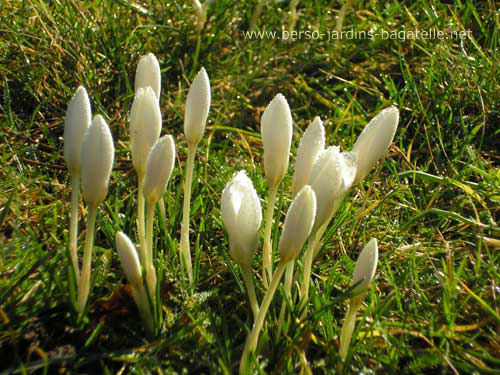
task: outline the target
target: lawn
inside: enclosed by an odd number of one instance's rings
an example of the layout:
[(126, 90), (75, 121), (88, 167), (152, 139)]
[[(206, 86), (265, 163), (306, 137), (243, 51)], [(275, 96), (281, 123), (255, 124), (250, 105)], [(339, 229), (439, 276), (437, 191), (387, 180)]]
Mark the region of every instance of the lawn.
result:
[[(117, 374), (236, 374), (253, 317), (240, 272), (232, 260), (220, 212), (221, 191), (236, 171), (245, 169), (266, 209), (269, 185), (264, 176), (260, 118), (273, 96), (282, 92), (291, 107), (294, 128), (289, 173), (279, 187), (273, 236), (275, 249), (292, 196), (290, 189), (296, 152), (302, 134), (316, 115), (324, 121), (327, 143), (348, 151), (369, 120), (392, 104), (400, 110), (399, 127), (384, 160), (348, 194), (324, 236), (322, 250), (314, 262), (307, 317), (291, 305), (289, 328), (279, 336), (276, 325), (284, 292), (281, 287), (270, 308), (254, 362), (256, 370), (263, 374), (388, 374), (500, 374), (500, 73), (500, 8), (493, 0), (346, 1), (301, 0), (293, 12), (293, 1), (259, 1), (212, 0), (207, 6), (206, 22), (201, 24), (190, 0), (127, 1), (4, 0), (0, 2), (0, 353), (0, 374), (58, 373)], [(129, 114), (134, 96), (134, 75), (139, 58), (152, 51), (160, 62), (162, 81), (160, 103), (163, 120), (162, 134), (173, 134), (177, 151), (176, 165), (165, 196), (167, 224), (156, 215), (154, 238), (164, 321), (158, 336), (148, 339), (115, 250), (115, 235), (120, 229), (135, 239), (137, 183), (129, 148)], [(102, 114), (111, 128), (116, 152), (108, 196), (98, 210), (93, 262), (93, 285), (85, 318), (78, 320), (70, 301), (71, 287), (68, 254), (71, 185), (63, 156), (63, 131), (67, 105), (79, 85), (86, 86), (94, 114)], [(191, 205), (191, 247), (194, 271), (194, 288), (189, 288), (178, 255), (187, 146), (183, 131), (184, 106), (189, 86), (202, 66), (210, 78), (212, 99), (206, 131), (197, 151)], [(344, 368), (339, 368), (339, 334), (348, 305), (347, 300), (354, 263), (363, 246), (374, 236), (379, 242), (379, 258), (376, 276), (360, 312)], [(253, 265), (259, 302), (265, 293), (260, 281), (262, 238)], [(79, 244), (85, 239), (86, 218), (81, 213)], [(253, 28), (266, 34), (247, 34)]]

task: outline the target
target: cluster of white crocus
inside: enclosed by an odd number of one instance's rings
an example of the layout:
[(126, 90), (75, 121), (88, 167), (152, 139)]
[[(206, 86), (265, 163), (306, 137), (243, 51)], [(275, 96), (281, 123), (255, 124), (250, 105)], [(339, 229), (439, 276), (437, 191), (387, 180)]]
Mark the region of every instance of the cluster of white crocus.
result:
[[(269, 195), (265, 219), (262, 259), (262, 282), (265, 293), (260, 307), (256, 296), (251, 268), (252, 260), (257, 248), (262, 214), (258, 197), (252, 183), (243, 170), (237, 173), (226, 186), (222, 194), (221, 205), (222, 218), (228, 233), (230, 252), (235, 262), (239, 264), (249, 295), (250, 302), (255, 319), (253, 328), (247, 339), (240, 365), (240, 372), (248, 371), (248, 357), (256, 348), (259, 335), (266, 313), (283, 274), (286, 269), (285, 290), (287, 297), (291, 297), (294, 261), (299, 255), (304, 244), (308, 239), (308, 245), (304, 254), (302, 280), (299, 296), (304, 318), (306, 313), (312, 264), (321, 246), (321, 238), (345, 196), (353, 184), (360, 182), (383, 156), (391, 143), (398, 123), (399, 113), (395, 106), (385, 109), (372, 119), (361, 134), (350, 152), (341, 152), (338, 146), (325, 147), (325, 132), (320, 118), (316, 117), (306, 130), (299, 144), (292, 186), (293, 200), (285, 220), (278, 247), (280, 257), (274, 272), (271, 236), (275, 202), (279, 186), (288, 169), (292, 131), (292, 116), (287, 100), (279, 93), (267, 107), (261, 119), (261, 131), (264, 148), (264, 172), (269, 185)], [(373, 251), (374, 245), (376, 250), (376, 240), (371, 240), (362, 253), (355, 272), (355, 282), (362, 280), (361, 286), (365, 289), (373, 276), (377, 259)], [(356, 309), (361, 305), (362, 297), (353, 298), (346, 325), (353, 324)], [(351, 331), (345, 327), (342, 340), (342, 352), (350, 339)], [(277, 325), (280, 331), (284, 312), (284, 302)]]
[[(81, 316), (85, 309), (90, 289), (91, 261), (97, 211), (98, 206), (104, 201), (108, 191), (109, 179), (111, 174), (114, 157), (114, 148), (112, 136), (109, 128), (102, 115), (96, 115), (92, 121), (90, 102), (85, 88), (79, 87), (69, 104), (65, 121), (64, 136), (64, 157), (71, 175), (72, 195), (70, 234), (70, 254), (72, 267), (77, 286), (77, 311)], [(86, 232), (82, 268), (79, 268), (77, 251), (78, 219), (78, 207), (80, 183), (80, 177), (83, 197), (88, 207), (87, 232)]]

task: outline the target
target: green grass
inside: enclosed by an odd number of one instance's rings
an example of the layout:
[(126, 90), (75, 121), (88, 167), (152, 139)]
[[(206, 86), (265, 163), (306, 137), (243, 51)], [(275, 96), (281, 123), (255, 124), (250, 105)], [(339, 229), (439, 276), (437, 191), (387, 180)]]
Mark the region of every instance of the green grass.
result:
[[(103, 0), (90, 2), (33, 0), (0, 2), (0, 244), (0, 373), (27, 373), (235, 373), (253, 316), (239, 274), (231, 262), (219, 212), (220, 192), (235, 170), (246, 169), (261, 197), (267, 197), (267, 184), (263, 176), (259, 121), (264, 108), (278, 91), (288, 99), (294, 118), (293, 154), (305, 126), (318, 114), (326, 124), (327, 142), (348, 150), (369, 119), (392, 103), (400, 109), (400, 123), (394, 142), (384, 162), (348, 196), (326, 236), (321, 254), (315, 263), (308, 318), (299, 324), (293, 318), (288, 333), (277, 340), (275, 326), (281, 300), (271, 310), (259, 346), (261, 373), (289, 374), (310, 370), (315, 374), (335, 373), (340, 328), (347, 306), (345, 299), (356, 256), (369, 238), (378, 237), (381, 254), (375, 283), (360, 314), (344, 373), (461, 373), (500, 374), (500, 275), (499, 269), (500, 135), (499, 8), (494, 1), (418, 1), (368, 2), (354, 1), (343, 22), (343, 30), (401, 30), (405, 29), (472, 30), (473, 39), (455, 40), (328, 40), (244, 40), (256, 2), (218, 0), (209, 5), (207, 25), (202, 30), (198, 64), (194, 65), (197, 36), (194, 12), (189, 1), (168, 0), (136, 2)], [(166, 326), (158, 339), (147, 342), (137, 310), (124, 286), (126, 282), (113, 243), (117, 229), (135, 236), (135, 177), (128, 149), (128, 114), (133, 98), (133, 81), (138, 58), (149, 51), (157, 55), (162, 71), (163, 134), (174, 134), (179, 158), (167, 195), (168, 227), (155, 226)], [(70, 195), (62, 141), (64, 117), (68, 101), (79, 84), (87, 86), (94, 113), (103, 113), (112, 128), (117, 154), (108, 197), (99, 210), (93, 264), (95, 279), (87, 322), (76, 325), (68, 300), (67, 259)], [(197, 293), (186, 294), (176, 251), (181, 222), (182, 176), (187, 148), (182, 134), (184, 101), (189, 83), (202, 65), (207, 69), (212, 84), (212, 103), (207, 131), (198, 153), (191, 214), (191, 239), (195, 254)], [(334, 30), (342, 3), (317, 0), (300, 1), (297, 30)], [(289, 1), (266, 3), (258, 27), (278, 31), (288, 23)], [(281, 221), (289, 203), (291, 178), (286, 178), (278, 204)], [(85, 229), (80, 219), (80, 244)], [(260, 254), (253, 267), (257, 275)], [(276, 225), (275, 245), (280, 232)]]

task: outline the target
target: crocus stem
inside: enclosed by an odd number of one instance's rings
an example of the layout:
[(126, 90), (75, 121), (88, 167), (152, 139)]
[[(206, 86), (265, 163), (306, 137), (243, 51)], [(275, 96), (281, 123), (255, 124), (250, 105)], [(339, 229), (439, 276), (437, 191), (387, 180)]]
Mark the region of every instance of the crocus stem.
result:
[(253, 279), (252, 271), (250, 266), (246, 265), (241, 265), (241, 270), (243, 278), (248, 294), (250, 303), (253, 313), (255, 319), (256, 319), (259, 311), (259, 308), (256, 296)]
[(138, 173), (138, 194), (137, 201), (138, 205), (137, 222), (139, 241), (139, 249), (140, 261), (144, 267), (146, 260), (146, 247), (147, 247), (145, 235), (145, 216), (144, 212), (145, 208), (145, 199), (143, 193), (143, 184), (144, 176), (142, 173)]
[[(289, 262), (286, 267), (285, 279), (284, 286), (285, 293), (287, 298), (291, 301), (291, 290), (293, 281), (294, 271), (294, 262)], [(278, 321), (278, 328), (277, 339), (279, 340), (281, 333), (281, 328), (283, 323), (286, 307), (286, 302), (284, 299), (281, 306), (280, 313)]]
[(159, 202), (160, 213), (161, 219), (165, 229), (166, 230), (168, 229), (167, 226), (166, 212), (164, 198), (162, 197)]
[(268, 289), (263, 299), (259, 312), (255, 321), (251, 332), (247, 338), (240, 363), (240, 373), (246, 373), (248, 369), (248, 358), (251, 353), (254, 352), (257, 347), (259, 335), (264, 323), (265, 317), (285, 269), (287, 263), (280, 262), (272, 278)]
[(95, 226), (97, 210), (97, 204), (89, 204), (88, 209), (88, 215), (87, 228), (85, 240), (83, 261), (78, 288), (77, 309), (79, 314), (83, 314), (89, 294), (90, 286), (91, 262), (92, 252), (94, 240)]
[(136, 286), (132, 285), (131, 287), (132, 295), (135, 301), (145, 325), (148, 335), (154, 336), (154, 320), (151, 307), (145, 290), (143, 284)]
[(304, 318), (307, 313), (307, 308), (306, 308), (308, 300), (310, 282), (312, 265), (313, 258), (315, 245), (318, 240), (318, 230), (316, 233), (312, 233), (309, 238), (307, 248), (304, 257), (304, 265), (303, 278), (301, 286), (301, 300), (300, 305), (303, 310), (303, 312), (300, 318)]
[(149, 293), (154, 304), (156, 293), (156, 283), (157, 281), (155, 269), (153, 265), (153, 231), (154, 213), (155, 203), (148, 201), (146, 206), (146, 243), (145, 260), (144, 267), (146, 274), (146, 284), (147, 284)]
[(263, 256), (262, 254), (263, 261), (262, 278), (264, 287), (267, 288), (268, 286), (268, 279), (270, 279), (272, 275), (272, 248), (271, 237), (274, 209), (276, 198), (277, 193), (278, 183), (270, 182), (268, 203), (266, 211), (265, 226), (263, 248)]
[(192, 267), (191, 258), (189, 236), (190, 209), (191, 191), (194, 165), (194, 161), (196, 150), (196, 145), (188, 144), (188, 156), (186, 168), (186, 174), (184, 186), (183, 218), (181, 229), (181, 238), (180, 245), (181, 265), (185, 266), (190, 284), (194, 283), (193, 282)]
[(79, 280), (79, 270), (77, 252), (78, 223), (78, 206), (79, 198), (80, 176), (79, 174), (73, 174), (71, 177), (71, 206), (70, 227), (70, 231), (69, 235), (70, 239), (70, 256), (75, 277), (76, 283), (78, 286)]
[(346, 358), (353, 331), (355, 326), (356, 314), (359, 304), (352, 300), (351, 301), (344, 322), (341, 329), (339, 354), (342, 362), (344, 362)]

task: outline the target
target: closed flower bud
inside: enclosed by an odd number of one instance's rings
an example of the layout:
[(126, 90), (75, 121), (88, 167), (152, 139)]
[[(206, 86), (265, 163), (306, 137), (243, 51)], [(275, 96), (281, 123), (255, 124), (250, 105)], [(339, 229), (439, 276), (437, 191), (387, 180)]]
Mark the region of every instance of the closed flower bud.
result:
[(321, 120), (319, 117), (315, 117), (313, 121), (305, 131), (298, 148), (292, 186), (292, 191), (294, 195), (305, 185), (308, 183), (312, 168), (319, 154), (325, 148), (325, 131)]
[(317, 203), (315, 193), (309, 185), (305, 185), (294, 198), (286, 216), (278, 246), (280, 257), (280, 262), (285, 263), (294, 259), (298, 256), (305, 242), (309, 236), (313, 227), (316, 214)]
[(293, 128), (291, 111), (285, 97), (281, 94), (277, 94), (267, 107), (262, 116), (261, 121), (261, 130), (264, 152), (264, 168), (266, 177), (271, 185), (279, 183), (287, 173)]
[(210, 84), (208, 76), (205, 69), (201, 67), (201, 69), (193, 81), (188, 93), (185, 106), (184, 131), (186, 137), (189, 145), (197, 145), (201, 139), (204, 133), (210, 105), (211, 99)]
[(223, 190), (221, 200), (221, 212), (224, 225), (228, 233), (230, 252), (232, 257), (239, 265), (250, 266), (258, 244), (262, 215), (260, 202), (251, 180), (247, 176), (245, 171), (239, 171), (232, 179)]
[(165, 191), (168, 182), (171, 176), (175, 162), (175, 144), (172, 135), (166, 135), (159, 139), (153, 147), (150, 152), (147, 160), (143, 191), (146, 201), (156, 203), (161, 198)]
[(152, 147), (157, 141), (160, 135), (162, 122), (160, 109), (158, 101), (152, 88), (148, 86), (145, 88), (139, 88), (136, 93), (132, 106), (130, 116), (130, 145), (133, 165), (139, 175), (143, 175), (145, 172), (147, 158)]
[(309, 181), (310, 185), (315, 192), (318, 205), (314, 227), (315, 231), (327, 222), (333, 211), (336, 203), (342, 192), (342, 164), (338, 146), (329, 146), (326, 150), (322, 151), (314, 164)]
[(71, 174), (79, 174), (81, 167), (81, 152), (82, 144), (85, 132), (91, 124), (91, 108), (89, 98), (86, 89), (82, 86), (80, 86), (72, 98), (68, 106), (65, 120), (64, 133), (64, 157), (68, 168)]
[(357, 154), (357, 171), (354, 183), (362, 181), (376, 163), (382, 158), (389, 147), (394, 137), (397, 127), (399, 119), (399, 112), (396, 107), (392, 106), (383, 110), (372, 119), (360, 134), (353, 147), (352, 152)]
[(146, 55), (141, 57), (136, 70), (135, 81), (135, 92), (137, 93), (138, 89), (141, 88), (151, 87), (153, 90), (158, 100), (160, 95), (161, 89), (161, 76), (159, 63), (153, 52)]
[(345, 194), (349, 190), (353, 183), (356, 175), (357, 169), (357, 154), (352, 152), (343, 152), (339, 154), (339, 158), (341, 170), (341, 175), (342, 177), (341, 182), (340, 193), (341, 195)]
[(366, 294), (366, 290), (374, 276), (376, 271), (378, 258), (378, 248), (377, 239), (373, 238), (367, 243), (361, 252), (356, 263), (353, 274), (352, 283), (351, 285), (356, 285), (355, 290), (364, 292), (357, 296), (362, 299)]
[(108, 191), (109, 179), (111, 174), (114, 158), (114, 148), (112, 136), (109, 128), (102, 115), (96, 115), (93, 120), (92, 124), (86, 132), (82, 146), (82, 174), (81, 172), (83, 197), (88, 204), (100, 204), (105, 198)]
[(122, 267), (128, 280), (130, 284), (137, 288), (141, 286), (143, 281), (142, 276), (140, 263), (136, 249), (134, 245), (127, 235), (122, 232), (116, 232), (116, 246)]

